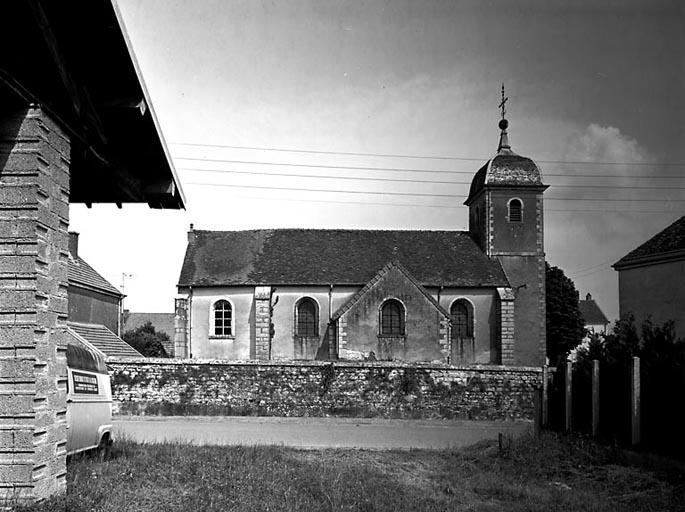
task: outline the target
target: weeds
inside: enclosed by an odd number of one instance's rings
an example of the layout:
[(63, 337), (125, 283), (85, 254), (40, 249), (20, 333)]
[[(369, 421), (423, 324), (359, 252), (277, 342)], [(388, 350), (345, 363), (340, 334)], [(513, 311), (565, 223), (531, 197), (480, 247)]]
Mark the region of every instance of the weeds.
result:
[(404, 510), (436, 511), (441, 510), (537, 511), (558, 510), (682, 510), (685, 506), (683, 475), (662, 475), (640, 468), (621, 465), (614, 451), (581, 438), (545, 434), (540, 438), (526, 437), (515, 440), (505, 439), (501, 450), (497, 441), (481, 443), (467, 449), (439, 451), (300, 450), (271, 446), (243, 447), (199, 447), (175, 443), (137, 444), (125, 439), (118, 441), (107, 461), (101, 462), (95, 457), (79, 457), (68, 462), (68, 493), (66, 497), (45, 502), (23, 512), (84, 511), (197, 511), (228, 510), (241, 511), (264, 510), (276, 511), (361, 510), (387, 511)]

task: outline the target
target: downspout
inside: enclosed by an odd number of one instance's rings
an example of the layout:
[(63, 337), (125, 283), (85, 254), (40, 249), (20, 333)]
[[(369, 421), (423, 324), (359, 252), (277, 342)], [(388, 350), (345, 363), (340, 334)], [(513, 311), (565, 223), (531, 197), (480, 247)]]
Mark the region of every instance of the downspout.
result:
[(329, 301), (328, 305), (329, 305), (328, 319), (328, 323), (330, 324), (332, 316), (332, 299), (333, 283), (329, 284)]
[(123, 306), (123, 296), (119, 298), (118, 305), (118, 309), (119, 315), (118, 313), (117, 330), (117, 337), (121, 337), (122, 318), (124, 313)]
[[(329, 284), (328, 309), (328, 320), (327, 329), (329, 336), (329, 341), (328, 358), (332, 359), (333, 355), (337, 353), (337, 329), (334, 328), (331, 323), (332, 315), (332, 298), (333, 284), (331, 283)], [(333, 349), (331, 348), (336, 347)]]
[(188, 311), (188, 326), (187, 330), (188, 348), (188, 357), (192, 359), (191, 343), (192, 345), (192, 297), (193, 289), (191, 284), (189, 287)]

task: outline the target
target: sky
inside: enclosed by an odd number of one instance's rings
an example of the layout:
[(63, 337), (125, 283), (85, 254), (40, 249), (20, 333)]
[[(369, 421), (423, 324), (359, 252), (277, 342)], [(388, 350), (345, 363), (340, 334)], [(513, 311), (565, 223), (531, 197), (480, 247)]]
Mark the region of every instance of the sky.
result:
[(197, 229), (229, 230), (269, 228), (467, 229), (467, 209), (463, 204), (473, 174), (495, 153), (499, 136), (501, 85), (505, 83), (510, 144), (515, 152), (535, 159), (549, 188), (545, 194), (545, 248), (548, 262), (563, 269), (573, 280), (582, 297), (589, 292), (611, 320), (618, 317), (618, 279), (610, 265), (685, 213), (685, 157), (681, 154), (685, 137), (685, 30), (685, 3), (678, 1), (567, 1), (309, 0), (283, 2), (251, 0), (116, 0), (188, 203), (185, 211), (152, 210), (143, 205), (71, 206), (71, 229), (80, 233), (80, 255), (127, 295), (124, 306), (132, 311), (171, 312), (190, 223)]

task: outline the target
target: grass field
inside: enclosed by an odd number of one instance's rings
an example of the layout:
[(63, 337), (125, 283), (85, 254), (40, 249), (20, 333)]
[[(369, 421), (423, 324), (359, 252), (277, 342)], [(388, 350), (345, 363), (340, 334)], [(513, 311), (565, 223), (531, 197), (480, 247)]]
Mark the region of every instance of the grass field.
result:
[(655, 473), (643, 468), (620, 465), (612, 451), (578, 438), (565, 438), (547, 433), (538, 439), (529, 437), (505, 444), (501, 451), (497, 443), (483, 443), (467, 449), (448, 451), (422, 451), (299, 450), (282, 447), (199, 447), (177, 444), (148, 445), (120, 442), (106, 462), (93, 457), (83, 457), (69, 462), (68, 495), (21, 511), (123, 511), (327, 511), (331, 510), (380, 511), (414, 510), (419, 511), (465, 510), (482, 511), (618, 510), (639, 511), (685, 510), (685, 482), (682, 475)]

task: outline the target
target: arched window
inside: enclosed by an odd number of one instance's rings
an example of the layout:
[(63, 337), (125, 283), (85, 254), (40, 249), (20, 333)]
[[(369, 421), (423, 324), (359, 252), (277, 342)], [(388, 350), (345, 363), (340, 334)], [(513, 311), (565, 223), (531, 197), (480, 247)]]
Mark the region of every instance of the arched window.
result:
[(522, 202), (518, 199), (514, 198), (509, 201), (508, 206), (509, 209), (508, 214), (508, 218), (509, 222), (522, 222)]
[(382, 304), (380, 315), (380, 334), (388, 336), (403, 336), (405, 333), (405, 309), (401, 302), (395, 299), (390, 299)]
[(471, 308), (467, 301), (461, 299), (455, 301), (452, 305), (450, 311), (452, 330), (452, 338), (455, 339), (473, 337), (473, 316), (471, 312)]
[(296, 317), (295, 328), (297, 336), (308, 337), (313, 337), (318, 336), (318, 310), (317, 303), (310, 298), (303, 298), (297, 303), (295, 313)]
[(214, 336), (230, 336), (233, 334), (232, 329), (232, 305), (226, 300), (220, 300), (215, 302), (213, 307), (214, 319)]

